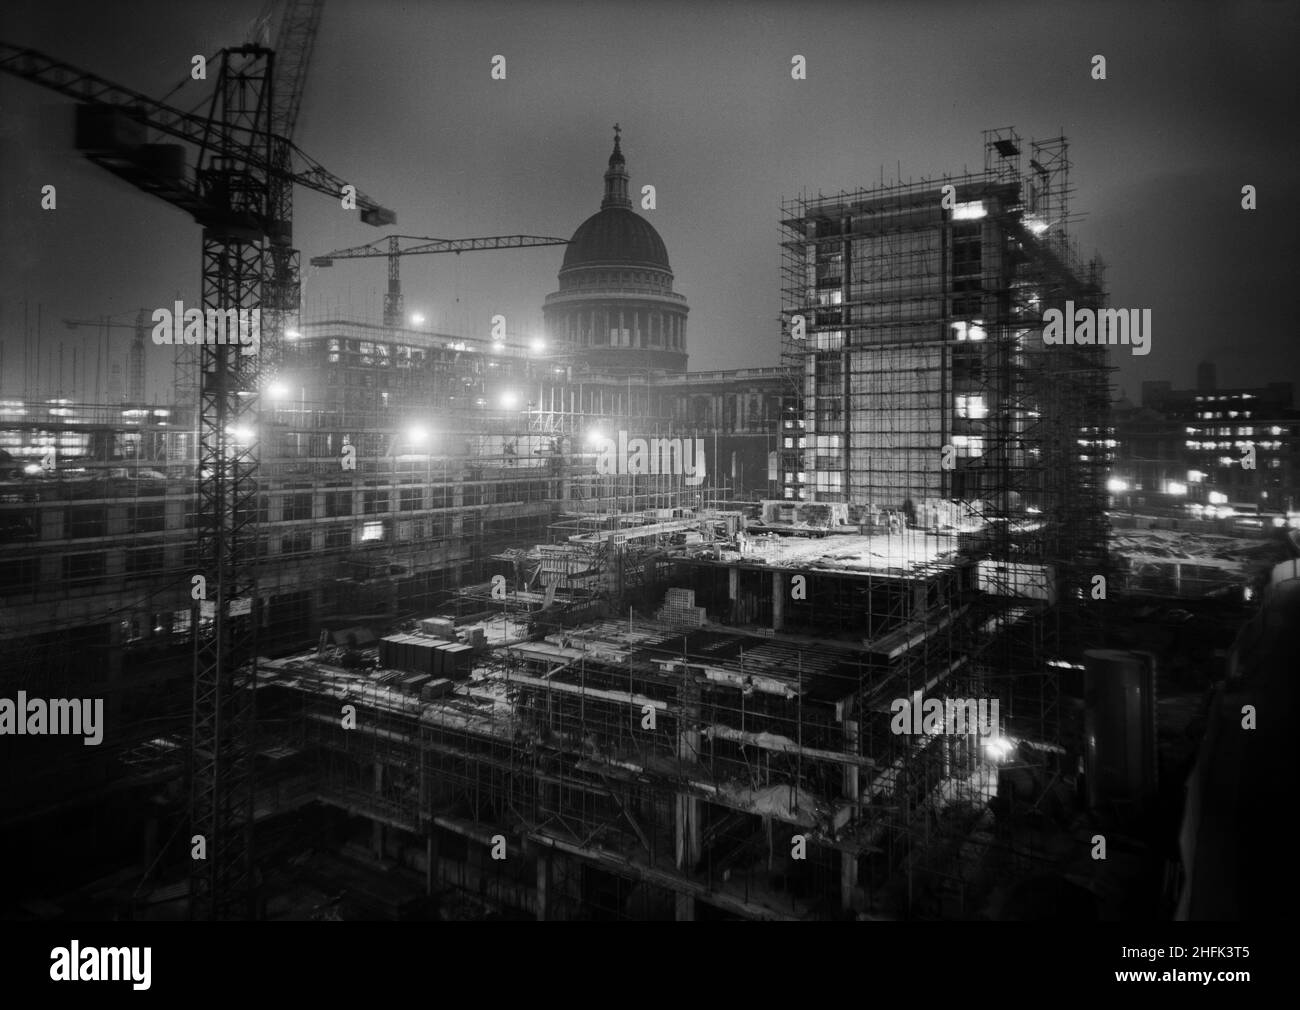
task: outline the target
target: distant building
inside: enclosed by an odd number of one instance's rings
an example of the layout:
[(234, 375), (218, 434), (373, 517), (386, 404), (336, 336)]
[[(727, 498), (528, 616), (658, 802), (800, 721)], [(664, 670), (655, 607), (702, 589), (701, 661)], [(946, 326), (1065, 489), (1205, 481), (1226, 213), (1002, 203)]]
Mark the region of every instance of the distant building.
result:
[[(1290, 382), (1276, 382), (1258, 387), (1217, 388), (1213, 367), (1201, 364), (1197, 389), (1173, 389), (1170, 381), (1143, 382), (1141, 395), (1146, 421), (1128, 420), (1123, 434), (1131, 441), (1142, 438), (1141, 425), (1161, 424), (1166, 433), (1161, 458), (1178, 460), (1161, 475), (1133, 465), (1118, 475), (1144, 497), (1169, 494), (1195, 505), (1286, 513), (1300, 507), (1300, 413), (1294, 407), (1294, 389)], [(1152, 447), (1134, 444), (1126, 451), (1124, 460), (1148, 460)], [(1242, 465), (1249, 447), (1255, 449), (1254, 469)]]

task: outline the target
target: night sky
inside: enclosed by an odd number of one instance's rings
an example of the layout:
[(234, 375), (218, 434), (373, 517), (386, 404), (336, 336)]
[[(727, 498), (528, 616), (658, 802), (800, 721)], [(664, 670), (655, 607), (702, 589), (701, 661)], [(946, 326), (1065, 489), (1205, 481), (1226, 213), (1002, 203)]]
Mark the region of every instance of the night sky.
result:
[[(688, 297), (691, 369), (766, 366), (779, 360), (780, 201), (791, 196), (889, 182), (982, 168), (981, 129), (1014, 125), (1024, 138), (1070, 137), (1080, 251), (1104, 258), (1112, 306), (1153, 309), (1153, 352), (1146, 358), (1117, 353), (1115, 384), (1136, 399), (1141, 380), (1163, 378), (1189, 387), (1197, 360), (1211, 355), (1225, 386), (1300, 379), (1300, 348), (1281, 297), (1299, 276), (1295, 47), (1300, 9), (1295, 3), (806, 3), (637, 2), (389, 3), (328, 0), (295, 140), (327, 167), (399, 213), (396, 229), (371, 229), (324, 195), (297, 190), (295, 238), (304, 258), (388, 234), (463, 237), (523, 233), (567, 236), (598, 207), (614, 122), (620, 122), (633, 192), (654, 183), (659, 208), (643, 212), (665, 239), (679, 290)], [(137, 309), (198, 302), (200, 231), (187, 215), (109, 176), (71, 151), (72, 103), (50, 91), (0, 74), (0, 390), (9, 397), (24, 392), (24, 301), (33, 331), (40, 303), (46, 362), (65, 349), (64, 395), (87, 398), (71, 377), (74, 346), (94, 387), (97, 338), (68, 330), (61, 319), (111, 314), (130, 321)], [(262, 2), (70, 3), (10, 0), (0, 34), (159, 98), (189, 76), (190, 58), (245, 41)], [(498, 311), (523, 338), (540, 331), (542, 299), (555, 288), (563, 248), (404, 259), (405, 304), (440, 331), (482, 335)], [(304, 272), (305, 319), (348, 314), (380, 322), (385, 261), (369, 259)], [(150, 345), (149, 396), (167, 399), (173, 352)], [(170, 101), (189, 109), (205, 95), (205, 82), (189, 82)], [(40, 210), (40, 188), (57, 185), (58, 210)], [(1241, 210), (1241, 187), (1257, 186), (1259, 210)], [(507, 56), (507, 80), (490, 79), (493, 55)], [(1106, 56), (1107, 81), (1090, 78), (1092, 55)], [(807, 80), (791, 80), (792, 55), (807, 57)], [(124, 355), (130, 334), (117, 329), (112, 354)]]

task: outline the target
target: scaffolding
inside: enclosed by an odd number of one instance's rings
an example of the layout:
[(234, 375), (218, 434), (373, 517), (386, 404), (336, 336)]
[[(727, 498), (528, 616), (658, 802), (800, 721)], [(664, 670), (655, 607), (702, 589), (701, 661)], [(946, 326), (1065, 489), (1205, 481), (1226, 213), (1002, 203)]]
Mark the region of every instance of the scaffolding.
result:
[[(965, 572), (960, 594), (921, 615), (917, 632), (936, 638), (898, 671), (908, 693), (924, 685), (957, 697), (997, 697), (1003, 718), (1000, 735), (1016, 744), (1014, 763), (1038, 778), (1040, 796), (1056, 776), (1074, 774), (1064, 763), (1062, 702), (1059, 674), (1099, 633), (1089, 593), (1094, 575), (1106, 575), (1105, 477), (1109, 370), (1104, 346), (1048, 347), (1040, 339), (1044, 309), (1072, 300), (1079, 307), (1098, 308), (1103, 298), (1100, 262), (1081, 264), (1069, 234), (1069, 157), (1064, 137), (1030, 144), (1029, 175), (1023, 173), (1023, 142), (1011, 127), (986, 131), (984, 171), (789, 201), (783, 205), (784, 352), (792, 370), (803, 376), (798, 422), (805, 451), (784, 480), (785, 499), (847, 504), (851, 518), (899, 537), (922, 535)], [(952, 880), (960, 844), (930, 840), (908, 867)], [(910, 573), (917, 594), (929, 599), (934, 577), (919, 567)], [(868, 593), (869, 624), (896, 619)]]

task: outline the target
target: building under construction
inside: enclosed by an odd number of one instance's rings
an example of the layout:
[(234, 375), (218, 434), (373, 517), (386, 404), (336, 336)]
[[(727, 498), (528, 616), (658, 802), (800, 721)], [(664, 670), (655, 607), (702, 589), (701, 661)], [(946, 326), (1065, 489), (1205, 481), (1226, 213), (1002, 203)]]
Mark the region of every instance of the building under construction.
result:
[[(626, 206), (627, 172), (616, 143), (601, 211), (573, 237), (553, 305), (564, 355), (540, 358), (483, 342), (334, 319), (302, 326), (260, 414), (257, 724), (253, 812), (263, 914), (274, 914), (277, 881), (295, 879), (325, 817), (368, 863), (375, 902), (396, 915), (413, 894), (451, 894), (478, 910), (556, 918), (731, 918), (962, 917), (982, 912), (992, 880), (1029, 879), (1053, 859), (1020, 830), (1020, 816), (1072, 788), (1083, 748), (1066, 679), (1100, 640), (1095, 579), (1104, 578), (1107, 369), (1104, 347), (1043, 345), (1045, 309), (1102, 304), (1100, 269), (1080, 264), (1070, 243), (1066, 141), (1025, 144), (1009, 129), (986, 134), (983, 172), (790, 201), (782, 209), (784, 368), (684, 375), (685, 311), (657, 234)], [(187, 659), (207, 620), (189, 594), (197, 467), (192, 420), (178, 407), (92, 422), (12, 403), (2, 556), (8, 681), (76, 674), (78, 650), (99, 649), (120, 730), (84, 785), (87, 805), (114, 791), (149, 806), (137, 875), (100, 891), (101, 901), (148, 916), (185, 897), (174, 885), (186, 820), (173, 784), (184, 775)], [(6, 823), (72, 816), (72, 798), (46, 810), (34, 798), (52, 793), (35, 769), (6, 760), (14, 786)], [(80, 426), (92, 429), (77, 465), (50, 474), (21, 464)], [(935, 733), (898, 716), (927, 699), (962, 717)], [(708, 461), (698, 479), (684, 466), (690, 441)], [(48, 770), (67, 780), (73, 747)]]

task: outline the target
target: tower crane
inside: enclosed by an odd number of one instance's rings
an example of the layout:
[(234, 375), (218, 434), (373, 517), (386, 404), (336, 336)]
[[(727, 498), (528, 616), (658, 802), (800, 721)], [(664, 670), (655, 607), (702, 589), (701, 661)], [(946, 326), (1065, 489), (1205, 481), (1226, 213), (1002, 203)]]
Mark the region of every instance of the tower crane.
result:
[(138, 312), (134, 323), (111, 322), (106, 316), (104, 320), (64, 319), (64, 323), (72, 330), (82, 326), (92, 326), (104, 329), (126, 329), (135, 331), (129, 354), (129, 374), (127, 400), (133, 403), (143, 403), (145, 398), (144, 364), (145, 346), (145, 335), (149, 328), (150, 317), (148, 311), (142, 308)]
[[(193, 622), (196, 638), (190, 768), (191, 851), (207, 857), (191, 859), (191, 916), (198, 918), (241, 918), (255, 915), (255, 875), (252, 858), (254, 689), (256, 681), (256, 529), (258, 505), (256, 425), (260, 382), (279, 352), (283, 315), (298, 308), (289, 195), (294, 183), (337, 199), (352, 192), (362, 221), (379, 227), (395, 223), (396, 215), (329, 171), (275, 131), (277, 123), (292, 122), (298, 102), (276, 102), (276, 52), (261, 45), (247, 44), (220, 50), (214, 89), (206, 113), (188, 113), (38, 51), (0, 41), (0, 70), (76, 100), (76, 146), (89, 160), (136, 187), (188, 212), (202, 227), (202, 298), (204, 313), (264, 309), (260, 354), (244, 354), (238, 344), (200, 344), (198, 526), (197, 568), (192, 583), (198, 614), (212, 620), (210, 635)], [(150, 131), (182, 143), (150, 143)]]
[[(460, 239), (443, 239), (397, 235), (365, 245), (341, 250), (310, 258), (310, 264), (315, 267), (330, 267), (335, 259), (372, 258), (385, 257), (388, 261), (388, 286), (384, 302), (384, 325), (390, 327), (400, 326), (403, 314), (403, 301), (400, 284), (400, 257), (406, 255), (467, 252), (500, 249), (567, 245), (570, 239), (525, 235), (496, 236)], [(417, 243), (402, 248), (402, 241)]]

